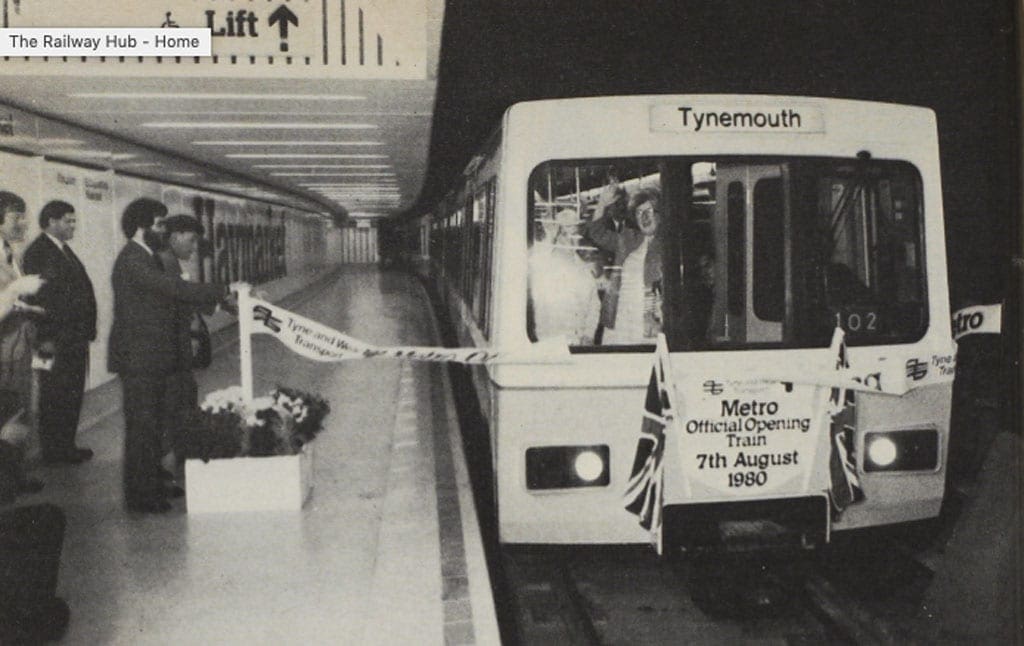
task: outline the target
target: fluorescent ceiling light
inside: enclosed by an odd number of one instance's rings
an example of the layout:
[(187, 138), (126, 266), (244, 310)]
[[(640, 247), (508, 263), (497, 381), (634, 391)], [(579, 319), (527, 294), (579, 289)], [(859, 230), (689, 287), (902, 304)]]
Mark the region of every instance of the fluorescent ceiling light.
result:
[(350, 123), (323, 123), (301, 122), (294, 123), (282, 122), (189, 122), (151, 122), (143, 123), (142, 127), (153, 128), (199, 129), (319, 129), (324, 130), (347, 129), (375, 129), (379, 126), (372, 124)]
[(305, 188), (318, 189), (318, 188), (329, 189), (396, 189), (399, 187), (394, 183), (301, 183), (298, 186)]
[(283, 177), (287, 176), (296, 177), (369, 177), (375, 176), (388, 177), (394, 177), (396, 174), (389, 172), (353, 172), (337, 173), (297, 172), (271, 172), (269, 175)]
[(177, 176), (182, 177), (193, 177), (200, 176), (200, 173), (190, 172), (168, 172), (169, 175)]
[(323, 186), (317, 186), (305, 187), (313, 190), (324, 191), (350, 191), (357, 192), (380, 191), (386, 191), (395, 192), (399, 191), (399, 187), (394, 185), (387, 186), (381, 185), (364, 185), (342, 186), (332, 186), (327, 185)]
[(389, 155), (383, 154), (353, 153), (349, 154), (341, 153), (336, 154), (328, 153), (312, 153), (308, 154), (298, 153), (230, 153), (225, 155), (226, 158), (237, 159), (386, 159)]
[(402, 198), (399, 196), (383, 196), (361, 195), (347, 195), (321, 194), (325, 199), (340, 200), (369, 201), (374, 202), (399, 203)]
[(365, 189), (346, 191), (347, 190), (329, 189), (311, 189), (315, 192), (323, 194), (343, 195), (361, 195), (384, 196), (397, 196), (401, 195), (401, 192), (392, 190), (393, 191), (382, 191)]
[[(62, 138), (44, 138), (38, 140), (37, 143), (41, 145), (51, 146), (74, 146), (83, 145), (85, 142), (81, 140)], [(23, 139), (32, 140), (30, 137), (20, 137), (17, 139)]]
[(272, 168), (281, 169), (379, 169), (393, 168), (388, 164), (257, 164), (250, 167), (268, 169)]
[(118, 161), (126, 160), (135, 158), (138, 155), (123, 153), (113, 153), (109, 151), (92, 150), (60, 149), (47, 153), (51, 155), (63, 155), (84, 158), (105, 158)]
[(190, 142), (194, 145), (209, 146), (380, 146), (385, 144), (383, 142), (369, 141), (326, 141), (322, 142), (300, 141), (275, 141), (253, 140), (205, 140)]
[(402, 192), (398, 191), (380, 191), (363, 189), (350, 191), (334, 189), (309, 189), (315, 192), (322, 194), (345, 195), (358, 195), (377, 196), (396, 197), (402, 195)]
[(268, 100), (272, 101), (283, 100), (308, 101), (352, 101), (365, 100), (366, 96), (350, 95), (278, 94), (252, 93), (185, 93), (163, 92), (140, 92), (136, 93), (122, 92), (85, 92), (81, 93), (71, 93), (67, 96), (79, 98), (126, 99), (148, 99), (217, 100)]
[(121, 165), (125, 168), (131, 168), (154, 167), (158, 167), (162, 165), (162, 164), (155, 162), (134, 162)]

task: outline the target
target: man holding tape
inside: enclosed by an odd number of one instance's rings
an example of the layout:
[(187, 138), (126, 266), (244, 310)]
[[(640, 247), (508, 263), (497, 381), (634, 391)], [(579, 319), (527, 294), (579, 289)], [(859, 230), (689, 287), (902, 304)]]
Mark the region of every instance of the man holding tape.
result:
[(167, 417), (166, 400), (168, 377), (178, 368), (178, 355), (173, 331), (176, 307), (180, 304), (201, 305), (219, 303), (227, 298), (229, 289), (225, 285), (192, 283), (167, 274), (151, 243), (155, 240), (154, 222), (167, 214), (167, 208), (157, 200), (140, 198), (127, 205), (122, 217), (122, 228), (128, 240), (115, 261), (112, 277), (114, 296), (114, 319), (110, 335), (108, 368), (121, 376), (125, 422), (124, 493), (128, 510), (145, 513), (163, 513), (171, 508), (161, 473), (161, 422)]

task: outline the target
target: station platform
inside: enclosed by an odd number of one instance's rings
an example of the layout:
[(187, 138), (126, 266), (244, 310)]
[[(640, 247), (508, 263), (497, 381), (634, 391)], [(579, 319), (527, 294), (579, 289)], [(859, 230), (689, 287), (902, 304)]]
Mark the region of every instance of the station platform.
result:
[[(184, 499), (173, 501), (174, 510), (164, 515), (130, 515), (124, 508), (121, 485), (123, 418), (118, 405), (87, 418), (77, 440), (97, 453), (93, 460), (78, 466), (35, 467), (30, 474), (46, 483), (42, 493), (19, 497), (17, 504), (52, 502), (66, 510), (67, 526), (58, 591), (72, 609), (66, 644), (495, 644), (500, 642), (486, 563), (447, 373), (443, 365), (379, 359), (319, 364), (294, 354), (271, 337), (253, 337), (255, 389), (258, 396), (279, 384), (321, 393), (333, 408), (315, 444), (314, 492), (302, 511), (188, 514)], [(383, 345), (435, 345), (439, 343), (426, 294), (411, 276), (379, 272), (375, 267), (342, 267), (283, 301), (292, 310), (368, 342)], [(239, 383), (238, 345), (219, 332), (221, 343), (211, 368), (196, 372), (201, 394)]]

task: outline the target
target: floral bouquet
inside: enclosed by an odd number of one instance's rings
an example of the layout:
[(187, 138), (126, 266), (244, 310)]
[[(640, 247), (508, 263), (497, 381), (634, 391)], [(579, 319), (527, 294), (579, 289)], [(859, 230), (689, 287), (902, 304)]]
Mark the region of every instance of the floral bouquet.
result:
[(187, 422), (184, 435), (184, 457), (204, 460), (239, 457), (256, 457), (295, 454), (321, 430), (323, 421), (330, 410), (329, 404), (320, 396), (290, 388), (279, 386), (268, 395), (246, 402), (240, 387), (234, 386), (209, 394)]

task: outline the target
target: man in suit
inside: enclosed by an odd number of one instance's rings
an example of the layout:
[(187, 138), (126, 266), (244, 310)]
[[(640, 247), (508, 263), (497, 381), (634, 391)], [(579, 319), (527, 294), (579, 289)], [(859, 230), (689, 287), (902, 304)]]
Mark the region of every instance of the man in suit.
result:
[[(168, 413), (166, 418), (165, 435), (167, 448), (173, 451), (178, 462), (184, 460), (182, 441), (186, 417), (185, 412), (198, 406), (198, 386), (193, 373), (193, 325), (201, 323), (198, 314), (212, 314), (215, 308), (211, 305), (197, 306), (178, 302), (176, 306), (173, 320), (175, 351), (177, 358), (176, 370), (170, 375), (167, 391)], [(204, 229), (200, 222), (190, 215), (178, 214), (165, 219), (162, 224), (166, 237), (166, 246), (157, 253), (168, 275), (190, 281), (195, 280), (181, 264), (190, 261), (197, 249), (198, 240)]]
[(149, 198), (140, 198), (127, 205), (122, 217), (122, 229), (129, 239), (115, 261), (112, 277), (114, 296), (114, 319), (110, 335), (108, 368), (121, 376), (125, 422), (124, 493), (129, 511), (160, 513), (170, 509), (160, 467), (160, 428), (167, 413), (165, 407), (168, 378), (178, 367), (180, 359), (173, 333), (175, 310), (179, 303), (198, 305), (219, 303), (228, 296), (228, 288), (223, 285), (193, 283), (168, 275), (152, 247), (158, 234), (153, 228), (154, 222), (168, 214), (162, 203)]
[(36, 350), (41, 359), (52, 361), (50, 370), (40, 370), (38, 428), (43, 461), (50, 464), (64, 463), (77, 464), (92, 458), (92, 449), (76, 447), (75, 436), (79, 421), (89, 360), (89, 345), (96, 337), (97, 306), (93, 286), (84, 266), (67, 243), (73, 238), (77, 220), (72, 204), (60, 200), (47, 203), (40, 212), (39, 221), (42, 232), (25, 251), (23, 263), (26, 272), (40, 274), (46, 282), (36, 297), (36, 302), (47, 311), (36, 323)]

